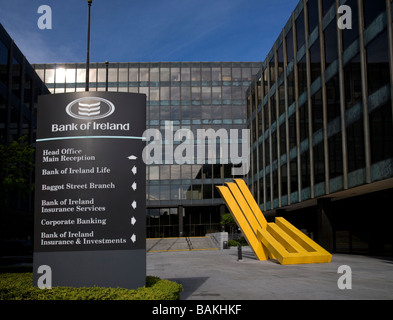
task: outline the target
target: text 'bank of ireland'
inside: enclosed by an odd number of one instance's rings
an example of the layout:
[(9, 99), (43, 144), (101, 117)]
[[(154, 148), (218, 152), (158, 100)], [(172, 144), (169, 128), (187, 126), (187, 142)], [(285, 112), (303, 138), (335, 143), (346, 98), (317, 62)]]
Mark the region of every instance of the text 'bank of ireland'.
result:
[(50, 266), (53, 274), (53, 286), (94, 286), (121, 287), (133, 289), (145, 285), (146, 275), (146, 168), (141, 155), (146, 144), (142, 137), (146, 127), (146, 96), (139, 94), (104, 92), (80, 92), (43, 96), (39, 98), (37, 122), (35, 197), (33, 279), (37, 279), (39, 267), (43, 265)]

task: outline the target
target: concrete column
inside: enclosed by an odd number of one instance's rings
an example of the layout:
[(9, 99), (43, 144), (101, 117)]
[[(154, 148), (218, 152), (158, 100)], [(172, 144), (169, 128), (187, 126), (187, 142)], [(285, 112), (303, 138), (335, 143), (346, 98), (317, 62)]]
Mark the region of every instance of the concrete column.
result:
[(330, 252), (334, 251), (333, 250), (333, 232), (331, 220), (330, 203), (330, 199), (317, 199), (317, 227), (315, 241), (320, 245)]
[(364, 36), (364, 19), (363, 4), (363, 0), (358, 0), (359, 18), (359, 35), (360, 49), (361, 67), (362, 89), (363, 111), (363, 123), (364, 137), (365, 159), (366, 179), (366, 183), (371, 183), (371, 160), (370, 137), (370, 128), (369, 123), (368, 104), (367, 100), (368, 92), (367, 73), (366, 52)]
[(179, 228), (179, 237), (182, 237), (184, 233), (183, 217), (184, 213), (184, 208), (183, 206), (179, 206), (178, 209)]

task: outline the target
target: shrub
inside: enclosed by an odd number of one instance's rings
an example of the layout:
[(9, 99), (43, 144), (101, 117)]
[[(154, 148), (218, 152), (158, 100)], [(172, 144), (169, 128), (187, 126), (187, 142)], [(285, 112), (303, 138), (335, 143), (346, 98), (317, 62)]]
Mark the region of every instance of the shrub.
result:
[(228, 243), (229, 246), (232, 247), (237, 247), (240, 243), (238, 241), (234, 240), (229, 240)]
[(239, 245), (244, 246), (248, 246), (248, 244), (245, 238), (243, 237), (241, 237), (238, 241), (234, 240), (230, 240), (228, 241), (228, 245), (231, 247), (237, 247)]
[(178, 300), (183, 289), (182, 285), (166, 280), (161, 280), (160, 278), (148, 276), (146, 279), (146, 286), (135, 290), (120, 288), (85, 287), (83, 288), (55, 287), (49, 290), (47, 289), (43, 290), (33, 286), (33, 280), (32, 273), (5, 273), (0, 275), (0, 300)]

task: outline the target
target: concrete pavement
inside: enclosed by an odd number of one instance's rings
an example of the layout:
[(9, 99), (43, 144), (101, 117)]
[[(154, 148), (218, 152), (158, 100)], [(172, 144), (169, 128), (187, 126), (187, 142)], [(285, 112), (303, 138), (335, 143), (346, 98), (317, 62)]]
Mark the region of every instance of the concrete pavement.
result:
[[(151, 253), (147, 253), (147, 274), (177, 282), (183, 285), (184, 290), (181, 296), (181, 300), (285, 300), (290, 299), (319, 300), (388, 299), (393, 299), (393, 259), (340, 254), (334, 254), (330, 264), (279, 265), (275, 260), (265, 261), (258, 261), (249, 247), (243, 247), (243, 261), (237, 261), (237, 248), (219, 251), (191, 251)], [(340, 290), (337, 282), (342, 275), (349, 276), (349, 273), (338, 273), (338, 268), (343, 265), (350, 266), (352, 273), (352, 289)]]

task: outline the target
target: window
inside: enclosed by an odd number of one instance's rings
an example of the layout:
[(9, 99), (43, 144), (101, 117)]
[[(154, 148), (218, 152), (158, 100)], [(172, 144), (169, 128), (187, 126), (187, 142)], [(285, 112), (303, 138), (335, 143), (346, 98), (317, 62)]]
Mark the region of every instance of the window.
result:
[[(323, 5), (323, 15), (325, 15), (332, 6), (335, 5), (335, 0), (324, 0), (322, 1)], [(314, 0), (310, 0), (312, 1)]]
[[(337, 29), (336, 22), (334, 19), (328, 26), (324, 31), (325, 52), (326, 68), (333, 62), (338, 58), (338, 52), (337, 33)], [(346, 32), (346, 30), (343, 31)]]
[(359, 37), (359, 30), (358, 23), (359, 25), (358, 16), (358, 5), (357, 0), (348, 0), (345, 4), (352, 8), (352, 29), (346, 29), (342, 31), (343, 45), (343, 49), (344, 51), (351, 45), (353, 41)]
[(186, 67), (183, 67), (181, 70), (181, 81), (190, 81), (190, 68)]
[[(53, 69), (46, 69), (45, 72), (45, 83), (52, 84), (54, 83), (55, 77), (55, 70)], [(85, 82), (85, 79), (83, 79), (83, 82)]]
[(150, 87), (150, 101), (158, 101), (159, 99), (159, 88), (155, 87)]
[(161, 87), (160, 90), (160, 99), (163, 100), (169, 100), (170, 96), (170, 92), (169, 87)]
[(210, 104), (211, 102), (211, 87), (202, 87), (202, 100), (204, 104)]
[(318, 92), (314, 94), (311, 98), (312, 102), (312, 116), (313, 120), (312, 124), (313, 128), (313, 132), (315, 132), (323, 128), (323, 118), (322, 97), (322, 92), (320, 89)]
[(217, 100), (221, 99), (221, 87), (213, 87), (212, 90), (212, 98), (213, 100)]
[(180, 87), (172, 87), (170, 88), (171, 90), (171, 100), (174, 101), (179, 101), (180, 99)]
[(212, 77), (211, 72), (211, 68), (202, 68), (202, 81), (211, 81)]
[(66, 72), (64, 68), (58, 68), (56, 69), (56, 73), (55, 82), (56, 84), (65, 83), (65, 78)]
[(298, 191), (298, 181), (297, 162), (297, 158), (295, 158), (290, 161), (290, 183), (291, 193)]
[(287, 182), (288, 184), (287, 168), (287, 164), (286, 164), (281, 167), (281, 195), (284, 196), (288, 194), (288, 189)]
[(367, 68), (368, 86), (368, 90), (369, 94), (374, 92), (384, 85), (388, 84), (390, 82), (389, 61), (389, 52), (388, 43), (387, 30), (382, 33), (367, 46)]
[(149, 69), (147, 68), (140, 68), (140, 78), (139, 76), (140, 81), (145, 81), (143, 82), (149, 81)]
[(318, 25), (319, 18), (318, 9), (318, 1), (316, 0), (309, 0), (307, 6), (308, 4), (308, 14), (309, 30), (310, 35), (313, 31)]
[(322, 182), (325, 180), (325, 176), (324, 147), (323, 143), (322, 142), (313, 148), (313, 154), (314, 160), (313, 158), (314, 164), (314, 183), (317, 184)]
[[(8, 50), (7, 48), (1, 40), (0, 43), (0, 81), (4, 83), (7, 81), (7, 73), (8, 55)], [(40, 79), (44, 79), (42, 75)]]
[(281, 125), (279, 129), (280, 131), (280, 157), (286, 154), (286, 127), (285, 123)]
[(159, 170), (160, 166), (151, 166), (147, 167), (149, 168), (149, 180), (159, 180)]
[[(118, 69), (116, 68), (109, 68), (108, 71), (108, 81), (111, 82), (117, 82), (118, 80)], [(105, 80), (106, 82), (106, 79)]]
[(272, 87), (275, 83), (276, 79), (275, 78), (275, 61), (274, 56), (273, 56), (269, 63), (270, 80), (270, 87)]
[(180, 68), (171, 68), (171, 81), (180, 81)]
[(169, 68), (161, 68), (160, 73), (160, 81), (169, 81)]
[(370, 127), (370, 132), (371, 158), (371, 162), (374, 163), (391, 158), (393, 158), (393, 137), (392, 116), (391, 99), (389, 102), (380, 107), (375, 110), (369, 115)]
[(222, 68), (222, 80), (225, 81), (231, 81), (232, 79), (231, 72), (231, 68)]
[(298, 90), (299, 96), (305, 91), (307, 90), (307, 73), (306, 60), (306, 56), (302, 56), (304, 57), (299, 61), (298, 66)]
[(66, 83), (75, 83), (76, 81), (76, 69), (67, 69), (66, 72), (65, 77), (66, 75)]
[(361, 168), (365, 168), (365, 160), (364, 139), (364, 135), (363, 116), (361, 119), (357, 120), (354, 124), (350, 125), (347, 129), (348, 163), (348, 171), (351, 172)]
[(304, 14), (304, 10), (302, 10), (297, 18), (295, 23), (296, 27), (297, 43), (297, 50), (298, 50), (304, 45), (305, 41), (305, 33)]
[(294, 56), (293, 39), (293, 33), (291, 28), (286, 37), (287, 57), (287, 63), (289, 63), (293, 60)]
[(307, 151), (302, 154), (301, 155), (301, 165), (302, 185), (302, 189), (304, 189), (310, 187), (310, 182), (311, 184), (310, 177), (310, 153), (308, 149)]
[(281, 44), (278, 49), (277, 51), (278, 63), (278, 79), (279, 79), (281, 74), (283, 73), (284, 69), (284, 63), (283, 48), (283, 44)]
[(120, 68), (119, 71), (119, 82), (128, 82), (128, 69), (126, 68)]
[(200, 81), (201, 79), (201, 75), (200, 68), (192, 68), (192, 79), (190, 80), (195, 81)]
[[(98, 68), (98, 77), (97, 81), (103, 83), (107, 82), (106, 81), (106, 69), (104, 68)], [(89, 80), (92, 81), (92, 79)]]
[(217, 68), (216, 66), (216, 68), (212, 68), (212, 81), (221, 81), (221, 68)]
[[(78, 67), (77, 72), (77, 83), (85, 83), (86, 79), (86, 69), (79, 69)], [(47, 81), (47, 78), (45, 78), (45, 82), (47, 83), (51, 83)]]
[(191, 92), (190, 87), (181, 87), (181, 100), (190, 100), (191, 98)]
[(155, 68), (151, 68), (150, 71), (150, 81), (158, 82), (160, 80), (159, 77), (159, 68), (157, 67)]
[(292, 71), (288, 76), (287, 80), (288, 88), (288, 106), (292, 106), (291, 105), (295, 100), (295, 89), (294, 76), (294, 72)]
[(344, 81), (345, 91), (346, 109), (350, 108), (356, 104), (361, 101), (362, 97), (361, 88), (362, 90), (361, 79), (361, 71), (360, 56), (359, 54), (353, 58), (344, 68)]
[(363, 0), (364, 12), (364, 25), (365, 29), (376, 19), (379, 14), (386, 11), (386, 6), (385, 1), (365, 0)]
[(333, 136), (328, 139), (329, 164), (329, 179), (332, 179), (342, 175), (343, 173), (343, 166), (342, 143), (342, 133), (340, 132)]
[(337, 75), (336, 74), (333, 78), (326, 83), (327, 109), (328, 123), (336, 118), (340, 116), (340, 97), (339, 80)]
[(279, 88), (279, 116), (281, 116), (285, 111), (285, 88), (283, 83)]
[(235, 81), (241, 81), (242, 79), (242, 71), (241, 73), (242, 69), (240, 68), (233, 68), (232, 71), (232, 80)]
[(270, 97), (271, 104), (270, 102), (271, 112), (271, 124), (273, 124), (276, 120), (277, 116), (276, 118), (276, 100), (275, 95), (272, 95), (271, 99)]
[(309, 130), (309, 121), (307, 104), (304, 104), (303, 106), (299, 108), (300, 126), (300, 143), (309, 137), (308, 128)]
[(320, 45), (319, 41), (316, 41), (313, 45), (310, 50), (311, 70), (311, 83), (313, 83), (317, 78), (321, 76), (321, 64), (320, 53), (321, 55), (320, 49)]
[(180, 118), (180, 108), (181, 110), (180, 106), (172, 106), (170, 107), (170, 111), (171, 117), (170, 115), (171, 120), (180, 120), (181, 116)]
[(201, 87), (192, 87), (192, 100), (201, 100)]
[(138, 69), (136, 68), (130, 68), (129, 71), (129, 81), (131, 82), (135, 82), (139, 81), (138, 73)]
[(229, 86), (224, 86), (222, 89), (222, 98), (226, 100), (230, 100), (231, 98), (231, 87)]

